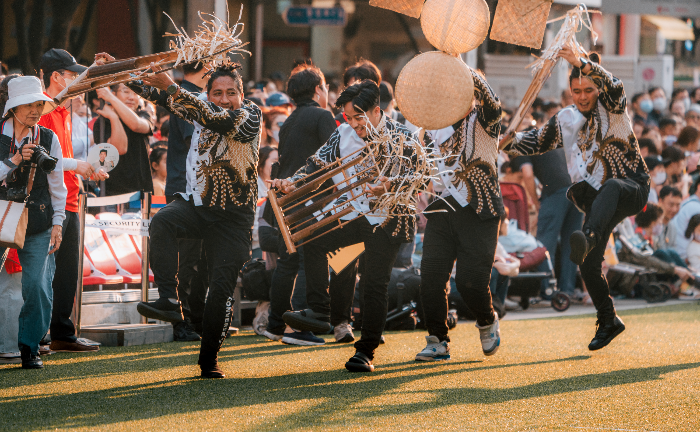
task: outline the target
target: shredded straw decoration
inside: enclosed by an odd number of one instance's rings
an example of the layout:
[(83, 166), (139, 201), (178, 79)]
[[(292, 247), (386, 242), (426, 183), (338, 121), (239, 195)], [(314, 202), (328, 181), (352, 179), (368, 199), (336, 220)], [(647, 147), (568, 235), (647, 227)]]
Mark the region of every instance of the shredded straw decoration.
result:
[[(251, 54), (249, 51), (241, 49), (245, 45), (240, 38), (244, 28), (244, 24), (240, 22), (244, 10), (242, 5), (236, 25), (230, 27), (228, 21), (228, 8), (226, 21), (213, 14), (208, 14), (197, 13), (203, 22), (195, 32), (194, 37), (190, 37), (183, 27), (178, 28), (170, 16), (163, 12), (171, 20), (178, 33), (166, 33), (164, 37), (175, 37), (176, 39), (170, 41), (170, 48), (176, 51), (178, 55), (175, 66), (181, 63), (190, 63), (194, 62), (203, 63), (210, 69), (229, 63), (228, 53), (232, 52), (240, 54), (244, 53)], [(210, 16), (211, 20), (205, 19), (203, 15)]]

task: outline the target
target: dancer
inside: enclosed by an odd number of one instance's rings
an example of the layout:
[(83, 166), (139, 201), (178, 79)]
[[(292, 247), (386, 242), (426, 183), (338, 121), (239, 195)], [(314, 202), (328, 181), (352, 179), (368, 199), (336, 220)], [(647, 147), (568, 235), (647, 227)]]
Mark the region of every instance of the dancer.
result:
[[(387, 311), (387, 288), (392, 268), (401, 243), (411, 241), (415, 219), (415, 212), (408, 212), (403, 216), (375, 217), (370, 214), (371, 202), (377, 198), (361, 196), (355, 199), (345, 196), (338, 199), (333, 205), (350, 200), (348, 204), (367, 215), (348, 222), (358, 215), (353, 213), (343, 219), (348, 223), (340, 229), (330, 230), (338, 226), (338, 222), (329, 223), (326, 228), (329, 232), (304, 245), (304, 260), (307, 282), (307, 298), (310, 309), (285, 313), (283, 317), (286, 323), (294, 328), (324, 333), (330, 329), (330, 307), (328, 262), (326, 253), (364, 241), (365, 253), (360, 284), (363, 288), (364, 304), (361, 339), (355, 343), (356, 353), (345, 365), (351, 372), (370, 372), (374, 370), (372, 360), (385, 326)], [(337, 99), (337, 106), (343, 108), (349, 123), (340, 125), (327, 141), (294, 176), (287, 180), (275, 180), (272, 185), (285, 193), (291, 193), (295, 188), (291, 182), (302, 179), (346, 156), (362, 148), (369, 142), (388, 135), (392, 138), (383, 141), (375, 158), (381, 160), (388, 156), (401, 139), (405, 137), (403, 158), (395, 157), (392, 163), (411, 162), (402, 164), (399, 175), (404, 175), (412, 170), (416, 160), (415, 145), (420, 145), (408, 129), (384, 115), (379, 106), (379, 87), (372, 80), (364, 80), (345, 89)], [(393, 184), (383, 177), (378, 177), (379, 184), (369, 187), (371, 193), (378, 197), (397, 188), (398, 184)]]
[(563, 48), (558, 55), (574, 66), (569, 79), (575, 105), (564, 108), (543, 127), (504, 138), (508, 145), (504, 148), (509, 154), (532, 155), (563, 147), (566, 153), (568, 171), (573, 183), (566, 196), (585, 214), (583, 229), (575, 232), (570, 236), (571, 260), (580, 267), (583, 280), (597, 310), (597, 329), (588, 350), (597, 350), (606, 346), (625, 329), (625, 325), (616, 314), (606, 278), (601, 271), (607, 241), (614, 227), (623, 220), (640, 212), (646, 204), (650, 188), (648, 171), (641, 155), (626, 109), (627, 102), (622, 82), (602, 67), (598, 55), (592, 52), (588, 59), (579, 57), (569, 48)]
[[(421, 299), (423, 304), (428, 332), (426, 348), (416, 355), (416, 361), (450, 360), (450, 355), (447, 319), (448, 312), (447, 285), (456, 260), (456, 287), (476, 319), (476, 326), (479, 330), (483, 353), (488, 356), (495, 354), (500, 344), (499, 318), (493, 307), (489, 285), (497, 244), (501, 217), (504, 213), (496, 166), (501, 114), (500, 101), (481, 74), (472, 70), (474, 82), (474, 104), (470, 113), (453, 126), (451, 136), (437, 147), (444, 160), (439, 164), (440, 180), (433, 183), (440, 198), (428, 207), (426, 214), (428, 219), (423, 240), (423, 259), (421, 263)], [(444, 136), (446, 130), (440, 130), (439, 136)]]
[(187, 176), (186, 193), (181, 194), (153, 217), (149, 230), (151, 245), (151, 266), (160, 297), (156, 302), (138, 303), (138, 312), (147, 317), (172, 322), (182, 322), (183, 317), (177, 291), (178, 257), (178, 238), (202, 238), (209, 269), (209, 291), (204, 310), (201, 348), (198, 362), (203, 378), (225, 378), (218, 364), (218, 352), (227, 334), (231, 319), (234, 289), (240, 269), (250, 257), (253, 222), (257, 197), (257, 167), (260, 136), (261, 111), (254, 103), (243, 99), (242, 79), (235, 66), (224, 65), (214, 69), (207, 84), (207, 102), (194, 96), (174, 83), (167, 74), (161, 73), (144, 79), (144, 83), (154, 87), (130, 85), (145, 98), (167, 108), (171, 113), (195, 125), (187, 161)]

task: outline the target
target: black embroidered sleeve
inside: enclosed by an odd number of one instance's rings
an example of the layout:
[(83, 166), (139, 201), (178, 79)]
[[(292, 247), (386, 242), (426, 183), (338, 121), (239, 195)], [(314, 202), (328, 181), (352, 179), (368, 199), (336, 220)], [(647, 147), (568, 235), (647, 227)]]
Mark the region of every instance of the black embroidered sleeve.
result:
[(522, 133), (518, 133), (513, 141), (503, 149), (508, 154), (519, 156), (526, 156), (540, 154), (563, 146), (561, 128), (558, 118), (561, 112), (554, 116), (540, 129), (532, 129)]
[(500, 100), (482, 75), (470, 68), (474, 82), (474, 96), (479, 100), (479, 105), (475, 108), (478, 112), (478, 121), (490, 137), (496, 138), (499, 136), (500, 130), (502, 110)]
[(329, 165), (337, 160), (340, 156), (340, 134), (337, 129), (336, 129), (325, 144), (318, 149), (315, 154), (307, 158), (306, 164), (299, 169), (289, 180), (293, 182), (300, 180)]
[(609, 72), (597, 63), (590, 62), (591, 70), (587, 75), (596, 85), (599, 90), (599, 100), (608, 111), (614, 114), (622, 114), (626, 108), (626, 97), (622, 81), (615, 77)]

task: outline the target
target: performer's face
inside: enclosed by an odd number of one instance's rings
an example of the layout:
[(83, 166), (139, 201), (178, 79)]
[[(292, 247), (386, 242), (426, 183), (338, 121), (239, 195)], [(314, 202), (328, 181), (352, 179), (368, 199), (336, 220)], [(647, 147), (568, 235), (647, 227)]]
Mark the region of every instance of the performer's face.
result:
[(237, 86), (235, 81), (230, 76), (222, 76), (217, 78), (212, 84), (212, 88), (207, 95), (209, 101), (222, 108), (229, 110), (235, 110), (241, 107), (243, 97)]
[(347, 118), (348, 123), (355, 131), (360, 138), (366, 138), (367, 136), (366, 124), (368, 118), (373, 127), (377, 127), (381, 119), (382, 113), (378, 105), (366, 113), (366, 118), (364, 112), (354, 106), (352, 102), (348, 102), (344, 107), (344, 111)]
[(572, 79), (570, 83), (572, 95), (574, 103), (580, 112), (587, 113), (591, 111), (596, 105), (598, 98), (599, 91), (592, 81), (585, 77)]

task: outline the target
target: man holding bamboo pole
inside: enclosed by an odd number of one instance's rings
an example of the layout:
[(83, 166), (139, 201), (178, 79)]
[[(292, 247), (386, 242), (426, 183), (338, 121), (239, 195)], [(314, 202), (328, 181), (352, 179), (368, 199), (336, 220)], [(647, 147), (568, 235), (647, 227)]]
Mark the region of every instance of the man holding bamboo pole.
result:
[(605, 248), (613, 228), (624, 219), (641, 211), (646, 204), (650, 188), (648, 171), (640, 152), (626, 109), (627, 102), (622, 82), (600, 66), (598, 54), (590, 54), (588, 59), (578, 56), (570, 47), (565, 47), (557, 54), (573, 66), (569, 81), (575, 105), (560, 110), (543, 128), (506, 136), (503, 141), (505, 151), (514, 155), (533, 155), (563, 147), (566, 154), (568, 171), (574, 184), (568, 191), (567, 196), (585, 215), (583, 229), (570, 236), (571, 260), (580, 267), (583, 280), (597, 310), (597, 331), (589, 346), (589, 350), (597, 350), (606, 346), (626, 328), (616, 313), (607, 282), (602, 272)]

